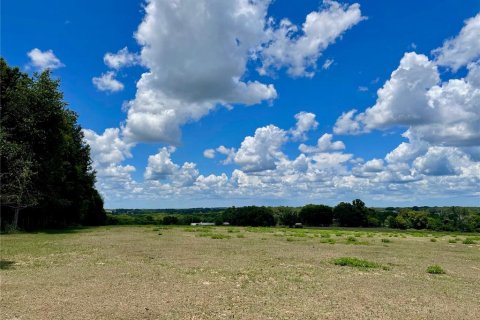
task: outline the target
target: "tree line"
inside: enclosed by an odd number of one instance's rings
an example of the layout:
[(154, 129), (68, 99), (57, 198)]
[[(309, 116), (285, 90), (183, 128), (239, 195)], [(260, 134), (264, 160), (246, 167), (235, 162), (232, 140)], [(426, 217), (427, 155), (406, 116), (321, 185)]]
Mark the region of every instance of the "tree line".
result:
[(480, 208), (450, 207), (368, 208), (362, 200), (356, 199), (350, 203), (342, 202), (333, 207), (320, 204), (309, 204), (299, 208), (287, 207), (261, 207), (257, 206), (237, 207), (232, 207), (219, 211), (199, 213), (185, 209), (175, 214), (169, 212), (153, 213), (149, 210), (136, 210), (137, 213), (130, 213), (108, 214), (108, 224), (139, 224), (188, 225), (193, 222), (212, 222), (218, 225), (227, 224), (241, 226), (285, 226), (292, 227), (299, 223), (308, 227), (372, 227), (404, 229), (426, 229), (440, 231), (454, 231), (471, 232), (480, 231)]
[(105, 223), (106, 216), (103, 206), (103, 200), (95, 188), (95, 173), (92, 169), (89, 146), (84, 142), (81, 128), (77, 122), (77, 115), (68, 109), (62, 93), (59, 89), (59, 80), (52, 79), (49, 70), (30, 76), (17, 68), (8, 66), (4, 59), (0, 57), (0, 164), (0, 202), (1, 208), (0, 221), (2, 230), (21, 228), (27, 230), (41, 228), (63, 227), (77, 224), (94, 225)]

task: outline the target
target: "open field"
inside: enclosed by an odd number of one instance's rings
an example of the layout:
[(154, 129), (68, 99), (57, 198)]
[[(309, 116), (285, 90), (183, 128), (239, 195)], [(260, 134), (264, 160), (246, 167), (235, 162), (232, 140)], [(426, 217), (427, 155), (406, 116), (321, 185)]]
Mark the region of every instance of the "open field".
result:
[[(381, 230), (341, 230), (218, 227), (94, 227), (93, 228), (47, 233), (1, 235), (1, 319), (480, 319), (480, 235), (425, 232), (400, 232)], [(428, 274), (427, 267), (439, 265), (446, 274)]]

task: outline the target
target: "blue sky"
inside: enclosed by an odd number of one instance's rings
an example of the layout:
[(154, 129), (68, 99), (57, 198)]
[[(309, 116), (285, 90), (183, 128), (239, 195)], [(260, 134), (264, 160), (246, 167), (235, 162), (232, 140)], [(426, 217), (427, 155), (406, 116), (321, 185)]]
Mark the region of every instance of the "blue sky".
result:
[(6, 1), (1, 2), (1, 55), (10, 63), (30, 73), (48, 68), (61, 80), (61, 88), (70, 107), (77, 112), (92, 152), (99, 188), (109, 208), (126, 207), (147, 208), (246, 205), (302, 205), (308, 203), (334, 204), (360, 197), (370, 206), (411, 205), (480, 205), (480, 1), (353, 1), (345, 2), (304, 0), (293, 3), (287, 0), (183, 1), (156, 0), (123, 2), (113, 1)]

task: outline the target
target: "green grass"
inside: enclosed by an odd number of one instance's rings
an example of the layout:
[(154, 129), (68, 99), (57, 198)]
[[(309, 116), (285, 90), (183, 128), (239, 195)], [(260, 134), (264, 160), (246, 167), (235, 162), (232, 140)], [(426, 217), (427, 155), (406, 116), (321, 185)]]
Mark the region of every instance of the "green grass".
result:
[(430, 274), (445, 274), (445, 272), (442, 267), (441, 267), (438, 265), (432, 265), (428, 267), (426, 271)]
[(327, 239), (321, 239), (320, 242), (321, 243), (335, 244), (336, 242), (335, 240), (330, 238), (325, 238)]
[[(110, 226), (51, 232), (21, 233), (0, 236), (1, 318), (10, 319), (18, 318), (27, 319), (81, 318), (142, 319), (166, 318), (174, 320), (198, 318), (261, 319), (369, 319), (384, 315), (390, 319), (478, 319), (478, 299), (475, 294), (480, 286), (477, 266), (480, 261), (480, 234), (446, 233), (415, 231), (395, 231), (400, 237), (388, 237), (395, 233), (385, 229), (307, 228), (298, 231), (287, 228), (248, 228), (231, 226), (223, 227), (170, 226), (166, 228), (155, 226)], [(447, 275), (426, 273), (427, 266), (439, 264)], [(58, 304), (58, 296), (67, 290), (72, 294), (64, 297), (65, 303)], [(311, 307), (319, 304), (319, 293), (329, 309)], [(232, 239), (213, 240), (216, 234), (230, 236)], [(476, 241), (475, 245), (461, 245), (466, 238)], [(358, 239), (350, 245), (344, 244), (348, 236)], [(359, 293), (368, 292), (368, 300), (358, 298)], [(184, 301), (191, 301), (195, 307), (186, 309)], [(369, 246), (357, 246), (365, 240), (371, 241)], [(457, 245), (448, 244), (448, 239), (457, 239)], [(413, 299), (418, 302), (428, 301), (428, 308), (422, 303), (412, 303)], [(381, 242), (383, 238), (393, 241), (393, 244)], [(21, 298), (28, 294), (28, 304)], [(427, 243), (438, 235), (437, 242)], [(307, 235), (298, 237), (293, 233)], [(368, 240), (369, 232), (374, 236)], [(321, 235), (330, 234), (330, 238)]]
[(466, 244), (475, 244), (475, 241), (469, 238), (467, 238), (461, 243)]
[(336, 265), (353, 267), (363, 269), (377, 268), (381, 268), (388, 271), (388, 267), (382, 266), (381, 264), (374, 262), (366, 260), (356, 258), (348, 257), (342, 257), (334, 260), (334, 264)]
[(383, 238), (382, 237), (381, 242), (385, 243), (389, 243), (393, 242), (389, 239)]
[(212, 239), (228, 239), (232, 238), (228, 235), (217, 233), (213, 233), (215, 234), (211, 234), (210, 237)]

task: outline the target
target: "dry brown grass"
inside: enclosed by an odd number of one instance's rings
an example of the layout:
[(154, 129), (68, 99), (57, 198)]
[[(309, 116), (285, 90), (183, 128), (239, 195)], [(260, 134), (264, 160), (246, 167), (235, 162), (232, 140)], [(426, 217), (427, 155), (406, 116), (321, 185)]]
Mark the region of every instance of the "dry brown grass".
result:
[[(181, 227), (157, 230), (152, 227), (99, 227), (63, 234), (18, 234), (1, 236), (1, 292), (0, 307), (1, 319), (480, 319), (480, 244), (448, 243), (448, 237), (438, 237), (438, 242), (431, 242), (429, 237), (416, 237), (406, 234), (387, 244), (381, 240), (392, 235), (384, 232), (371, 232), (335, 231), (273, 229), (211, 228), (197, 230)], [(388, 270), (347, 268), (335, 265), (332, 260), (339, 257), (356, 257), (389, 266)], [(425, 272), (428, 265), (439, 264), (446, 270), (446, 275), (431, 275)], [(360, 244), (348, 244), (347, 237), (357, 235)], [(326, 234), (330, 234), (335, 244), (321, 242)], [(207, 235), (230, 234), (230, 238), (218, 239)]]

